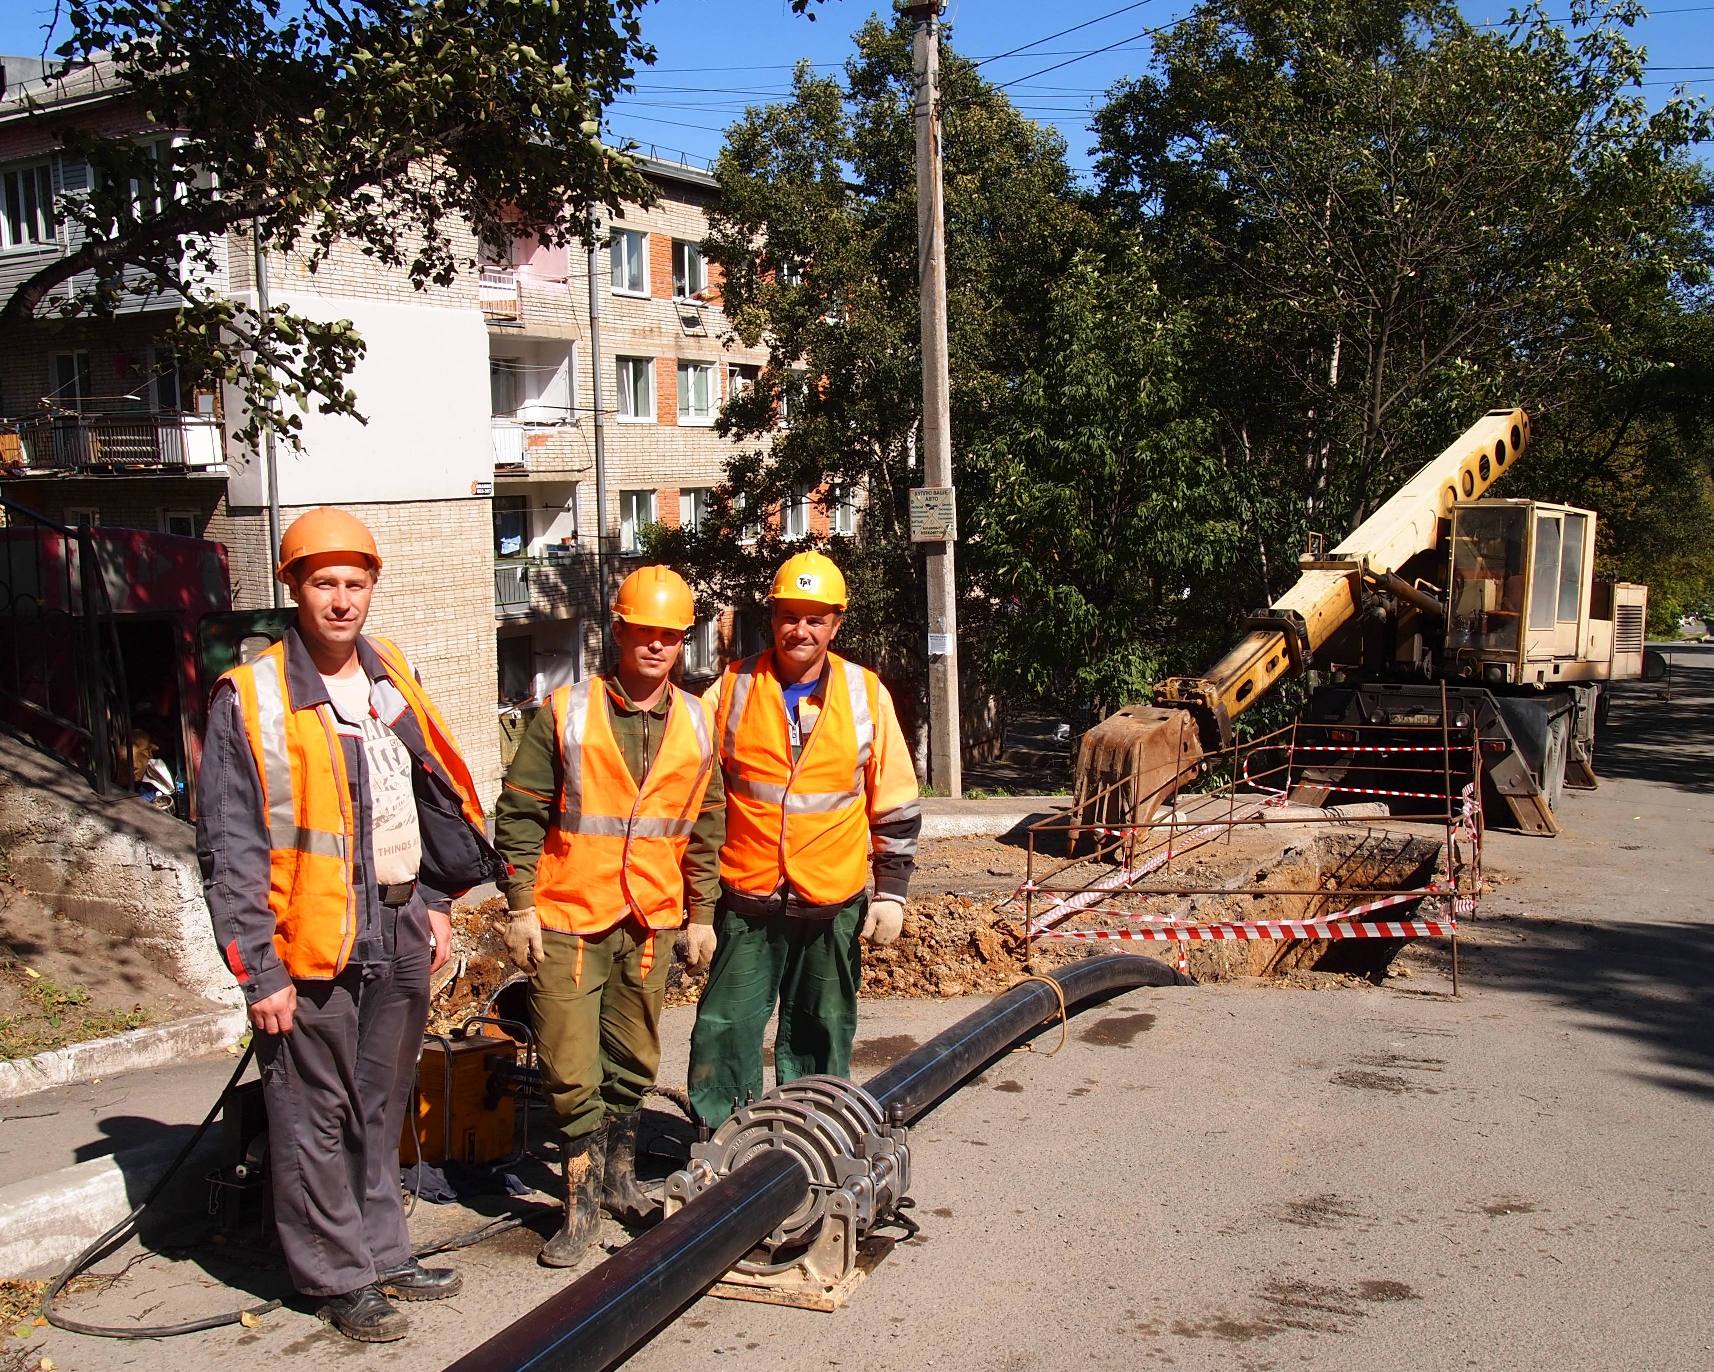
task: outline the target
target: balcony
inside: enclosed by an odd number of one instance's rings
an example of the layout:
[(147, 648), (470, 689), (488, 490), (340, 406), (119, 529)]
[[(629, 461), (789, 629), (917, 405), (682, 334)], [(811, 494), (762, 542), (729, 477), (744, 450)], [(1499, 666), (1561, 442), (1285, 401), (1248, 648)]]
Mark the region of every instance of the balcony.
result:
[(495, 417), (491, 421), (493, 460), (496, 471), (522, 469), (525, 465), (525, 429), (515, 419)]
[(487, 319), (500, 322), (517, 322), (521, 320), (521, 299), (516, 271), (510, 268), (484, 267), (479, 270), (479, 299), (481, 310)]
[(600, 614), (593, 555), (569, 547), (562, 553), (543, 557), (515, 558), (494, 563), (495, 613), (498, 620), (536, 619), (541, 620), (562, 620)]
[(207, 470), (223, 465), (225, 458), (221, 420), (205, 415), (128, 413), (124, 414), (75, 414), (43, 416), (23, 421), (16, 427), (25, 468), (40, 471), (102, 471), (156, 468), (183, 471)]

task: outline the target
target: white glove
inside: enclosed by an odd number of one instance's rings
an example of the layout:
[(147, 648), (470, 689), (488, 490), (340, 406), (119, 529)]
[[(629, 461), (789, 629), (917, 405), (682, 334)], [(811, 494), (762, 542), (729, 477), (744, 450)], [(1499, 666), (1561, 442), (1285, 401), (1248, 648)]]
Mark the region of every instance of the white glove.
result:
[(867, 915), (861, 930), (861, 939), (876, 946), (884, 946), (896, 940), (901, 932), (905, 906), (899, 900), (887, 898), (872, 901), (868, 908)]
[(504, 941), (510, 958), (517, 967), (526, 973), (534, 975), (541, 964), (543, 953), (542, 927), (534, 906), (512, 911), (504, 936)]
[(684, 930), (682, 944), (686, 966), (693, 969), (710, 966), (718, 941), (713, 924), (691, 923)]

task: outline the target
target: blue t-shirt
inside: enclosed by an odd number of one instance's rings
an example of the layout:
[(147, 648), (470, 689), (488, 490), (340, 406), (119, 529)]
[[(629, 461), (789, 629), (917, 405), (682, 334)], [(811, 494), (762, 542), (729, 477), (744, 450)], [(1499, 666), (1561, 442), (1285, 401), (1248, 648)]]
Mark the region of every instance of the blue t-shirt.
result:
[(801, 735), (801, 731), (798, 727), (800, 706), (802, 701), (814, 691), (819, 682), (813, 678), (784, 686), (782, 687), (788, 717), (793, 727), (794, 734)]

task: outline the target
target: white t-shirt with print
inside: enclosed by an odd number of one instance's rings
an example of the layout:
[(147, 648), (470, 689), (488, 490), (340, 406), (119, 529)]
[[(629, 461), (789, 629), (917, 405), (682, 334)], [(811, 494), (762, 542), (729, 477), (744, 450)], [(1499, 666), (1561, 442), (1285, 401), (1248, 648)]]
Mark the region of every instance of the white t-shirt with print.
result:
[(365, 751), (373, 829), (374, 880), (382, 886), (416, 880), (421, 861), (421, 841), (411, 773), (412, 763), (408, 749), (370, 707), (371, 681), (360, 668), (340, 677), (322, 676), (343, 731), (361, 739)]

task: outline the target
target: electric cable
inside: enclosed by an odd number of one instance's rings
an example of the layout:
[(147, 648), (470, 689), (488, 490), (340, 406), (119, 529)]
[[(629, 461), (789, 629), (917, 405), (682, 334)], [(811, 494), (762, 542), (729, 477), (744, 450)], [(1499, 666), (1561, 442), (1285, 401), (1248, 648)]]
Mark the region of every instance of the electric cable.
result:
[(282, 1302), (275, 1299), (243, 1309), (168, 1325), (121, 1328), (88, 1323), (67, 1317), (56, 1311), (54, 1303), (68, 1283), (114, 1244), (128, 1240), (134, 1234), (137, 1220), (166, 1188), (219, 1114), (227, 1098), (254, 1057), (255, 1045), (252, 1039), (212, 1107), (163, 1174), (133, 1211), (86, 1247), (50, 1282), (43, 1295), (40, 1314), (54, 1327), (88, 1336), (127, 1339), (160, 1338), (192, 1333), (242, 1322), (245, 1316), (259, 1317), (280, 1307)]

